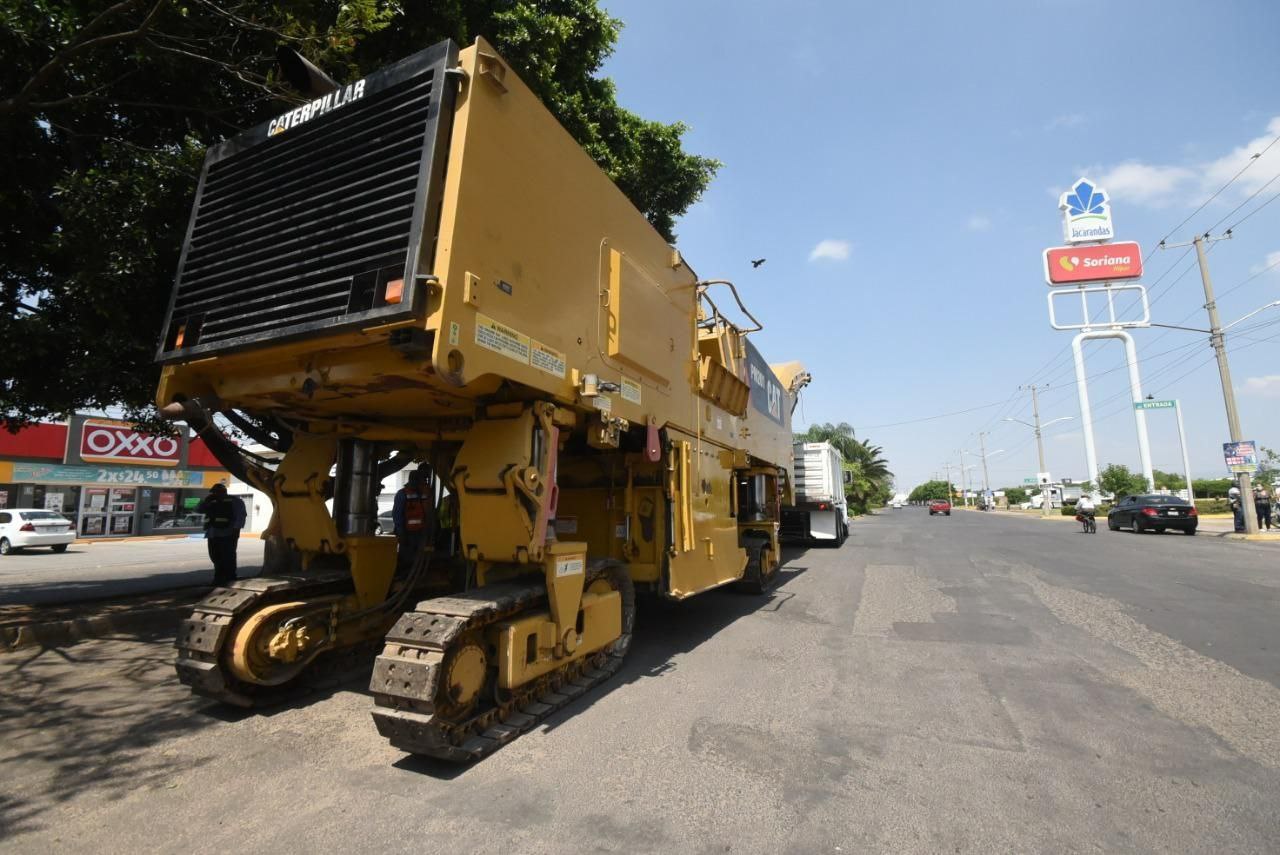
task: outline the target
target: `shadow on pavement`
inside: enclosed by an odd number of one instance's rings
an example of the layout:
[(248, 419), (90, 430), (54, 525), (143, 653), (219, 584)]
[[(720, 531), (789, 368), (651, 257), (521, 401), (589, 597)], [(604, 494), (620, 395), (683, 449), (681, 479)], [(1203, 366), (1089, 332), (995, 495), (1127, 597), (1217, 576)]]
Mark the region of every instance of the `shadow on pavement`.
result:
[(171, 634), (149, 637), (149, 643), (99, 641), (60, 648), (42, 648), (8, 654), (0, 660), (0, 717), (5, 723), (0, 763), (0, 840), (44, 828), (43, 815), (91, 790), (102, 800), (120, 798), (132, 791), (160, 786), (176, 771), (201, 764), (203, 760), (177, 759), (154, 749), (157, 744), (171, 737), (202, 728), (206, 720), (194, 713), (198, 705), (173, 678)]

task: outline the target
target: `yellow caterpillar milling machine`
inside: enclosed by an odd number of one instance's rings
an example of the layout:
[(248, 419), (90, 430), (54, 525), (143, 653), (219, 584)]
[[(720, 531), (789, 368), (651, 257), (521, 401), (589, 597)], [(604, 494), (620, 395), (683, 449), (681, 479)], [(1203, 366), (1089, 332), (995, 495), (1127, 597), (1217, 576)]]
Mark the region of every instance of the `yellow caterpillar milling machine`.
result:
[[(729, 282), (702, 282), (485, 42), (465, 48), (442, 43), (209, 149), (161, 344), (160, 408), (195, 428), (230, 470), (274, 499), (264, 575), (214, 590), (183, 624), (178, 639), (178, 676), (198, 694), (249, 707), (274, 701), (377, 654), (371, 681), (378, 730), (405, 751), (460, 761), (483, 756), (616, 670), (631, 640), (637, 589), (680, 600), (729, 583), (763, 592), (779, 568), (778, 509), (789, 493), (791, 403), (808, 376), (797, 364), (769, 367), (736, 325), (712, 301)], [(456, 505), (457, 529), (429, 545), (396, 575), (396, 538), (374, 535), (380, 479), (411, 461), (429, 463)], [(283, 457), (240, 451), (214, 423), (216, 412)]]

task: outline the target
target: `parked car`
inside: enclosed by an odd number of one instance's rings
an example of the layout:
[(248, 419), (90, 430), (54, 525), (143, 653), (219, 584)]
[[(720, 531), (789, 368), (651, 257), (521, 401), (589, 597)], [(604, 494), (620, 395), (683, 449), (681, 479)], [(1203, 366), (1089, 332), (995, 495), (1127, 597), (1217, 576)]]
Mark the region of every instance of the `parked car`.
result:
[(394, 533), (394, 522), (391, 510), (389, 510), (378, 515), (374, 532), (375, 535), (389, 535)]
[(8, 555), (14, 550), (34, 546), (51, 547), (54, 552), (63, 553), (75, 538), (71, 521), (56, 512), (40, 509), (17, 508), (0, 510), (0, 555)]
[(1198, 525), (1198, 513), (1193, 504), (1176, 496), (1148, 494), (1125, 497), (1112, 507), (1107, 516), (1108, 528), (1113, 531), (1129, 526), (1136, 534), (1147, 531), (1163, 532), (1167, 529), (1176, 529), (1194, 535)]
[(928, 507), (928, 511), (931, 516), (939, 513), (950, 516), (951, 512), (951, 504), (948, 500), (942, 499), (929, 500)]

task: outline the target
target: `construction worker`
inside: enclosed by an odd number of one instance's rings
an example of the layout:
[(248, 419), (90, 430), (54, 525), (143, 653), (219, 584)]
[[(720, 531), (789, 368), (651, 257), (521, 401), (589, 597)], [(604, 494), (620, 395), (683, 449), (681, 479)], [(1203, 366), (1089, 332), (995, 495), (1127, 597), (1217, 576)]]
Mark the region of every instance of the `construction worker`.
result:
[(398, 541), (397, 571), (404, 571), (411, 566), (428, 541), (433, 519), (433, 487), (431, 466), (424, 463), (408, 474), (407, 482), (394, 496), (392, 514), (394, 531)]
[(237, 566), (236, 553), (240, 532), (246, 522), (246, 507), (240, 498), (229, 495), (225, 483), (216, 483), (197, 506), (196, 511), (205, 516), (204, 527), (208, 553), (214, 569), (213, 585), (218, 586), (228, 586), (236, 580)]

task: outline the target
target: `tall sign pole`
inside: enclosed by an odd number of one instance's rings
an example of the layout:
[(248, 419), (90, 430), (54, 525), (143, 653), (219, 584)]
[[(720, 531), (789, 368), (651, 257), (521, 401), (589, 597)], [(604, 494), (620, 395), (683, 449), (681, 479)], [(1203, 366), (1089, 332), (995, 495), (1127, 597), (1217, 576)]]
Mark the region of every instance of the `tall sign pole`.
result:
[[(1220, 375), (1231, 441), (1236, 442), (1244, 441), (1237, 408), (1224, 341), (1224, 337), (1204, 248), (1205, 236), (1197, 236), (1193, 242), (1196, 250), (1210, 324), (1210, 344), (1214, 350)], [(1251, 477), (1248, 472), (1240, 472), (1239, 477), (1242, 506), (1246, 532), (1252, 534), (1258, 533), (1258, 520), (1252, 508), (1252, 488)]]
[(1188, 501), (1194, 505), (1194, 496), (1187, 444), (1185, 434), (1180, 400), (1175, 399), (1174, 403), (1180, 444), (1183, 458), (1184, 470), (1187, 486)]
[[(1061, 199), (1059, 207), (1063, 214), (1066, 246), (1046, 249), (1043, 255), (1045, 278), (1051, 290), (1048, 296), (1050, 324), (1054, 329), (1081, 331), (1073, 338), (1072, 347), (1089, 479), (1098, 491), (1099, 472), (1093, 434), (1093, 422), (1087, 389), (1082, 345), (1085, 340), (1116, 338), (1124, 342), (1133, 403), (1142, 401), (1139, 369), (1135, 343), (1125, 328), (1150, 327), (1150, 306), (1145, 286), (1125, 282), (1142, 278), (1143, 260), (1140, 248), (1135, 242), (1113, 242), (1115, 235), (1107, 193), (1087, 179), (1081, 177)], [(1142, 410), (1135, 408), (1135, 422), (1142, 468), (1149, 490), (1155, 490), (1145, 416)], [(1055, 310), (1055, 298), (1062, 296), (1073, 298), (1078, 295), (1083, 317), (1080, 323), (1058, 322)], [(1142, 317), (1137, 319), (1124, 319), (1116, 313), (1115, 294), (1122, 291), (1137, 291)], [(1089, 294), (1099, 294), (1105, 297), (1105, 317), (1095, 322), (1089, 308)]]

